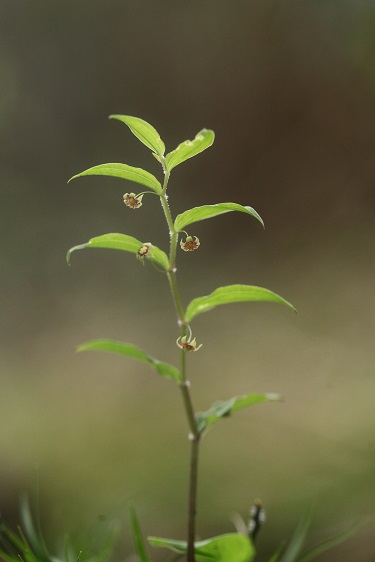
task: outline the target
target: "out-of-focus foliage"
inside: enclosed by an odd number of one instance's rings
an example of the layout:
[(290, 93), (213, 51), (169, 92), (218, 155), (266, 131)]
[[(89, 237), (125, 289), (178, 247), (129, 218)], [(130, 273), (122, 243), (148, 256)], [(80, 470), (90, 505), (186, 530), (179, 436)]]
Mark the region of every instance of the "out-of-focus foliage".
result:
[[(127, 141), (125, 128), (105, 119), (111, 113), (138, 115), (153, 123), (168, 142), (167, 153), (203, 126), (216, 130), (215, 144), (204, 156), (174, 169), (175, 215), (193, 206), (225, 201), (250, 202), (266, 222), (266, 231), (238, 212), (193, 225), (201, 244), (198, 252), (179, 255), (178, 267), (186, 281), (182, 288), (185, 304), (221, 284), (243, 283), (265, 286), (289, 299), (300, 312), (296, 317), (283, 307), (253, 308), (251, 318), (234, 305), (230, 325), (224, 308), (196, 318), (195, 334), (206, 350), (191, 360), (191, 377), (198, 408), (202, 410), (216, 397), (277, 391), (287, 400), (268, 408), (245, 411), (206, 436), (200, 483), (200, 528), (205, 537), (223, 532), (223, 522), (233, 509), (245, 513), (253, 497), (260, 496), (268, 509), (267, 541), (260, 535), (258, 549), (270, 556), (303, 509), (306, 500), (316, 499), (319, 540), (337, 533), (363, 513), (372, 513), (375, 497), (373, 441), (374, 411), (374, 208), (375, 88), (373, 62), (375, 11), (371, 2), (335, 1), (322, 2), (226, 1), (47, 1), (3, 0), (0, 5), (0, 138), (1, 234), (0, 443), (1, 511), (12, 519), (20, 489), (33, 489), (36, 466), (50, 525), (62, 527), (110, 510), (131, 496), (138, 501), (146, 534), (183, 536), (187, 448), (180, 443), (186, 427), (176, 404), (174, 386), (150, 376), (147, 365), (109, 356), (73, 354), (77, 343), (104, 336), (137, 343), (153, 356), (175, 363), (173, 312), (159, 272), (134, 266), (130, 256), (117, 252), (82, 252), (69, 269), (65, 262), (66, 249), (96, 233), (124, 232), (164, 249), (165, 231), (156, 197), (147, 197), (138, 213), (128, 213), (122, 201), (121, 180), (100, 177), (65, 184), (70, 176), (99, 162), (125, 161), (158, 174), (158, 164), (142, 146)], [(365, 531), (334, 552), (342, 562), (366, 562), (375, 550), (373, 535)], [(148, 415), (139, 412), (139, 396), (146, 405)]]

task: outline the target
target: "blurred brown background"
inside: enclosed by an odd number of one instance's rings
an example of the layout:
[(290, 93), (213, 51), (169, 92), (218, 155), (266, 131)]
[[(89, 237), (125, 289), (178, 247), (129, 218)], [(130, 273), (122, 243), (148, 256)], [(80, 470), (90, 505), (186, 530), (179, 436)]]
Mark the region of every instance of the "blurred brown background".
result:
[[(212, 401), (251, 391), (274, 391), (285, 395), (285, 403), (257, 406), (217, 425), (204, 440), (201, 460), (199, 530), (202, 537), (231, 530), (230, 514), (236, 510), (245, 516), (254, 497), (263, 498), (269, 520), (258, 541), (261, 560), (289, 534), (311, 500), (317, 507), (312, 539), (320, 540), (374, 514), (375, 486), (374, 260), (375, 100), (375, 4), (367, 1), (163, 0), (2, 0), (0, 7), (1, 284), (0, 503), (2, 513), (15, 522), (19, 493), (25, 489), (35, 496), (38, 485), (47, 530), (58, 534), (94, 522), (99, 515), (121, 510), (130, 498), (136, 503), (146, 534), (183, 537), (187, 471), (187, 429), (176, 387), (130, 360), (97, 354), (74, 354), (75, 345), (94, 337), (110, 337), (135, 343), (161, 360), (177, 361), (175, 318), (165, 279), (149, 266), (141, 268), (130, 255), (92, 250), (75, 254), (69, 269), (64, 258), (68, 248), (101, 233), (123, 232), (168, 249), (167, 232), (157, 198), (147, 197), (139, 213), (124, 208), (121, 195), (133, 187), (116, 179), (84, 178), (67, 186), (68, 177), (93, 165), (106, 162), (125, 162), (159, 174), (157, 163), (124, 125), (106, 119), (111, 112), (142, 116), (158, 129), (170, 150), (205, 126), (217, 132), (214, 147), (173, 171), (169, 197), (174, 214), (196, 205), (226, 201), (252, 205), (266, 221), (265, 232), (255, 220), (235, 213), (197, 224), (191, 232), (202, 240), (199, 253), (179, 255), (179, 273), (184, 302), (210, 292), (218, 285), (239, 282), (265, 286), (293, 302), (300, 312), (297, 316), (277, 305), (232, 305), (198, 318), (193, 328), (204, 350), (188, 359), (196, 409), (205, 409)], [(321, 560), (366, 562), (374, 559), (373, 519), (359, 535)], [(133, 550), (128, 533), (123, 541), (126, 554)]]

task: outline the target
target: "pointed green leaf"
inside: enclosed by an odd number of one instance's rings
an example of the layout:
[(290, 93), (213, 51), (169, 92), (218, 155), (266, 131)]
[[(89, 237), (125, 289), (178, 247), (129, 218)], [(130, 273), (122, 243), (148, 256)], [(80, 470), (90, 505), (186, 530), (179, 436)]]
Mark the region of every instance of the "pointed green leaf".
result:
[(165, 146), (158, 133), (154, 127), (147, 122), (139, 118), (125, 115), (110, 115), (109, 119), (115, 119), (122, 122), (128, 126), (132, 132), (140, 141), (157, 154), (162, 157), (165, 151)]
[(233, 412), (260, 403), (272, 401), (279, 401), (282, 399), (279, 395), (271, 393), (265, 394), (255, 394), (250, 394), (234, 397), (226, 401), (217, 401), (206, 411), (197, 413), (196, 416), (199, 432), (201, 433), (221, 418), (228, 417)]
[(69, 179), (68, 183), (74, 179), (80, 177), (93, 175), (96, 176), (103, 176), (114, 177), (131, 181), (145, 186), (151, 189), (159, 195), (162, 193), (162, 188), (160, 182), (150, 173), (145, 170), (124, 164), (120, 163), (105, 163), (107, 164), (98, 165), (90, 168), (76, 175)]
[[(94, 248), (113, 249), (130, 252), (130, 253), (137, 254), (144, 244), (140, 241), (130, 236), (116, 233), (108, 234), (92, 238), (86, 243), (72, 247), (67, 254), (67, 262), (70, 263), (70, 258), (73, 251), (89, 248)], [(169, 259), (165, 252), (150, 243), (149, 249), (145, 257), (150, 260), (159, 265), (165, 270), (169, 270)]]
[(101, 351), (128, 356), (143, 362), (147, 363), (159, 373), (163, 377), (172, 379), (178, 382), (180, 381), (180, 374), (177, 368), (167, 363), (162, 362), (150, 356), (142, 350), (133, 344), (120, 342), (106, 339), (104, 340), (94, 340), (84, 343), (77, 347), (77, 351), (88, 351), (90, 350)]
[[(251, 541), (247, 536), (232, 533), (218, 536), (204, 541), (195, 542), (195, 558), (197, 562), (251, 562), (255, 555), (255, 550)], [(166, 539), (155, 537), (148, 537), (150, 544), (155, 547), (165, 548), (184, 555), (187, 551), (187, 542), (170, 539)]]
[(130, 515), (132, 534), (136, 552), (138, 556), (140, 562), (150, 562), (146, 549), (140, 525), (134, 507), (130, 504)]
[(213, 130), (202, 129), (195, 137), (192, 141), (188, 140), (182, 143), (174, 150), (166, 155), (166, 167), (169, 172), (175, 167), (190, 158), (205, 150), (213, 144), (215, 136)]
[(235, 284), (218, 288), (209, 295), (193, 299), (188, 306), (186, 311), (185, 318), (188, 323), (195, 317), (200, 314), (208, 311), (220, 305), (238, 302), (261, 301), (268, 301), (281, 303), (289, 307), (295, 311), (295, 308), (287, 301), (271, 291), (267, 289), (255, 286)]
[(102, 235), (91, 239), (86, 243), (72, 247), (67, 254), (67, 262), (70, 263), (70, 259), (72, 252), (82, 249), (91, 248), (118, 249), (117, 250), (127, 251), (136, 254), (142, 245), (142, 242), (133, 237), (127, 235), (115, 233), (109, 233), (111, 234)]
[(252, 207), (244, 206), (234, 203), (218, 203), (220, 204), (206, 205), (190, 209), (177, 216), (174, 224), (176, 231), (182, 231), (187, 225), (232, 211), (237, 211), (249, 214), (257, 219), (262, 225), (264, 228), (264, 222), (260, 216)]

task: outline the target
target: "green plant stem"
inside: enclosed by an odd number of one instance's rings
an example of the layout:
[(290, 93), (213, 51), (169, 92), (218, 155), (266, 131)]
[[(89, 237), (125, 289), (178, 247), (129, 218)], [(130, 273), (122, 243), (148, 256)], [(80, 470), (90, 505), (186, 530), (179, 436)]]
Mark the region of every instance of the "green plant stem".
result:
[[(191, 443), (190, 450), (190, 466), (188, 499), (187, 562), (195, 562), (195, 552), (194, 552), (197, 504), (198, 465), (200, 436), (195, 416), (190, 390), (190, 383), (186, 377), (186, 351), (181, 349), (180, 364), (181, 381), (179, 385), (181, 392), (185, 411), (190, 431), (189, 435), (189, 439)], [(176, 277), (176, 250), (178, 242), (178, 232), (174, 229), (174, 224), (168, 203), (166, 192), (169, 178), (169, 173), (164, 169), (165, 174), (162, 194), (160, 196), (161, 204), (165, 215), (169, 230), (170, 236), (170, 253), (169, 257), (170, 267), (167, 273), (171, 291), (177, 314), (181, 337), (186, 336), (187, 326), (185, 319), (185, 313), (181, 301), (178, 289)]]

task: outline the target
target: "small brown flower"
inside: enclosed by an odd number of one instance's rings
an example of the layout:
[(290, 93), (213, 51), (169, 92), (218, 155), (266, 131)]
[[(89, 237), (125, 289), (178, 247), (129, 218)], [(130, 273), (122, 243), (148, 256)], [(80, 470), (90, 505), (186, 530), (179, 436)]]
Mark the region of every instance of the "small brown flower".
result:
[(180, 244), (181, 249), (187, 252), (196, 250), (200, 246), (200, 242), (198, 237), (194, 236), (195, 237), (187, 236), (187, 237), (184, 243), (181, 239)]
[(197, 346), (196, 338), (192, 339), (191, 338), (191, 333), (189, 339), (187, 336), (179, 337), (176, 342), (177, 346), (181, 349), (185, 351), (197, 351), (201, 348), (203, 344), (201, 344)]
[(129, 207), (129, 208), (136, 209), (142, 206), (142, 202), (143, 194), (139, 195), (137, 195), (134, 193), (127, 193), (125, 194), (124, 194), (123, 198), (125, 205)]

